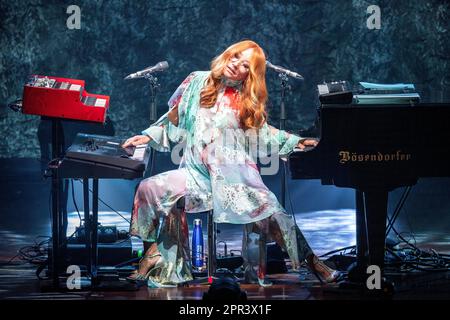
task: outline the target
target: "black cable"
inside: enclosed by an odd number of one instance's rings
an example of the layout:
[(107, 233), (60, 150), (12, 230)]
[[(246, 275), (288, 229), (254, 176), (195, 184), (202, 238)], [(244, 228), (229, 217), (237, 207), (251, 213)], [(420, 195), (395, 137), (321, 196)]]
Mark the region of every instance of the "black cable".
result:
[[(450, 271), (450, 266), (444, 267), (436, 266), (436, 261), (433, 261), (434, 265), (424, 261), (424, 257), (425, 253), (417, 247), (417, 243), (414, 234), (411, 232), (414, 243), (412, 243), (399, 233), (393, 225), (398, 217), (400, 212), (410, 193), (412, 187), (408, 186), (403, 193), (393, 213), (392, 217), (388, 217), (388, 223), (386, 235), (386, 238), (391, 230), (394, 231), (398, 239), (412, 249), (417, 254), (413, 256), (409, 254), (410, 261), (405, 260), (396, 254), (394, 256), (400, 261), (396, 264), (406, 265), (412, 269), (422, 271), (442, 272), (446, 271)], [(356, 249), (356, 246), (349, 246), (339, 249), (330, 251), (320, 256), (321, 258), (332, 254), (351, 249)], [(450, 260), (450, 255), (435, 253), (435, 254), (439, 260), (444, 261)], [(295, 215), (293, 211), (292, 199), (289, 190), (288, 185), (286, 188), (289, 197), (291, 212), (295, 220)], [(387, 247), (386, 246), (386, 251), (393, 254), (393, 250)], [(392, 263), (387, 262), (388, 267)], [(286, 167), (284, 167), (285, 171)]]
[[(403, 264), (408, 264), (411, 268), (422, 271), (433, 271), (440, 270), (438, 271), (450, 270), (450, 265), (446, 269), (442, 268), (438, 268), (434, 267), (434, 269), (429, 269), (419, 267), (419, 265), (424, 266), (433, 267), (433, 265), (423, 263), (427, 258), (430, 254), (425, 252), (417, 247), (416, 244), (412, 244), (407, 240), (393, 227), (392, 229), (396, 233), (398, 238), (402, 240), (410, 249), (408, 250), (412, 250), (414, 254), (408, 254), (407, 252), (408, 248), (402, 249), (398, 249), (398, 251), (402, 252), (406, 257), (410, 259), (410, 261), (401, 258), (400, 256), (396, 255), (400, 260)], [(393, 250), (389, 248), (386, 249), (393, 255)], [(450, 259), (444, 257), (439, 259), (446, 261)], [(440, 254), (433, 250), (434, 251), (434, 255), (441, 256)]]
[(398, 202), (393, 214), (391, 218), (388, 215), (387, 217), (389, 222), (388, 225), (386, 232), (386, 237), (387, 237), (395, 222), (404, 204), (407, 199), (412, 188), (412, 186), (408, 186), (404, 191)]
[(413, 232), (410, 233), (412, 237), (413, 243), (405, 238), (402, 233), (398, 232), (394, 226), (395, 222), (398, 217), (403, 206), (407, 199), (412, 188), (412, 186), (408, 186), (404, 191), (393, 213), (392, 217), (387, 216), (389, 222), (387, 227), (386, 238), (391, 230), (393, 230), (399, 240), (408, 247), (413, 252), (408, 254), (408, 248), (397, 250), (405, 257), (403, 258), (397, 254), (390, 248), (386, 246), (386, 250), (397, 259), (397, 263), (387, 262), (387, 265), (396, 265), (401, 269), (407, 267), (413, 270), (438, 272), (445, 271), (450, 271), (449, 263), (450, 259), (446, 258), (447, 254), (443, 256), (432, 249), (434, 258), (429, 258), (430, 254), (425, 252), (417, 247), (417, 242)]
[[(116, 210), (110, 206), (99, 197), (98, 196), (98, 200), (107, 207), (113, 211), (122, 218), (126, 221), (131, 224), (131, 221), (125, 217)], [(81, 180), (77, 179), (76, 180), (82, 184), (83, 182)], [(92, 189), (90, 188), (88, 188), (91, 193), (93, 193)]]
[[(413, 269), (422, 271), (441, 272), (443, 272), (450, 271), (449, 267), (444, 268), (433, 265), (415, 260), (416, 261), (407, 261), (394, 252), (392, 249), (388, 248), (385, 249), (400, 261), (401, 264), (405, 264)], [(385, 264), (388, 266), (389, 264), (390, 263)]]
[(11, 257), (9, 261), (4, 263), (0, 263), (0, 267), (6, 266), (11, 264), (13, 260), (20, 256), (20, 253), (17, 253), (15, 256)]
[(409, 215), (407, 210), (405, 213), (406, 221), (407, 221), (411, 236), (414, 241), (415, 244), (417, 244), (416, 237), (415, 237), (413, 229), (409, 219)]
[(127, 238), (125, 239), (123, 239), (119, 241), (113, 242), (116, 244), (120, 244), (125, 242), (129, 240), (130, 240), (131, 236), (128, 234), (127, 233)]
[(49, 242), (49, 239), (47, 239), (38, 243), (35, 241), (40, 238), (45, 236), (36, 236), (34, 245), (30, 246), (26, 246), (19, 249), (17, 254), (11, 258), (8, 262), (0, 264), (0, 266), (5, 266), (11, 264), (14, 259), (19, 258), (25, 262), (22, 263), (26, 263), (39, 264), (45, 262), (41, 260), (36, 262), (36, 258), (37, 259), (45, 258), (46, 253), (46, 249), (41, 247), (45, 244)]
[(411, 242), (407, 240), (401, 235), (402, 234), (398, 232), (395, 227), (392, 227), (392, 229), (397, 236), (397, 238), (401, 240), (406, 244), (416, 250), (420, 250), (420, 249), (416, 247), (416, 243), (417, 245), (415, 238), (414, 239), (414, 245), (410, 243)]
[[(72, 196), (74, 200), (74, 204), (77, 211), (78, 215), (80, 219), (80, 228), (81, 226), (81, 216), (75, 201), (74, 187), (73, 182), (73, 178), (72, 180)], [(120, 216), (125, 220), (130, 223), (132, 223), (117, 211), (111, 207), (107, 204), (99, 197), (99, 201), (101, 202)], [(122, 240), (119, 242), (116, 243), (119, 244), (129, 240), (130, 239), (130, 235), (128, 234), (127, 238)], [(81, 183), (83, 182), (78, 179), (74, 179)], [(89, 188), (89, 190), (92, 194), (94, 192)], [(134, 259), (130, 260), (132, 261), (136, 260)], [(128, 261), (124, 263), (128, 263)], [(118, 266), (122, 264), (122, 263), (118, 265)], [(71, 238), (70, 236), (68, 239)]]
[[(423, 259), (422, 255), (424, 254), (423, 250), (417, 247), (417, 243), (413, 232), (410, 232), (414, 242), (414, 244), (411, 243), (411, 241), (405, 239), (402, 235), (402, 233), (399, 233), (394, 226), (395, 221), (397, 218), (404, 204), (407, 199), (412, 188), (411, 186), (408, 186), (403, 193), (401, 197), (391, 218), (388, 217), (389, 223), (386, 235), (387, 236), (391, 229), (393, 230), (399, 239), (405, 244), (419, 254), (418, 256), (413, 256), (417, 263), (419, 263), (418, 260)], [(441, 256), (437, 252), (432, 249), (435, 253), (435, 255)]]
[(141, 257), (138, 257), (130, 259), (126, 261), (125, 261), (113, 266), (115, 268), (122, 267), (120, 266), (126, 265), (133, 262), (141, 259)]
[[(65, 241), (60, 244), (59, 247), (60, 248), (67, 244), (69, 239), (71, 239), (77, 232), (77, 230), (75, 230), (70, 236), (65, 239)], [(52, 194), (50, 191), (49, 196), (49, 207), (50, 219), (52, 219), (52, 207), (51, 202), (52, 198)], [(75, 197), (74, 193), (72, 193), (73, 200), (78, 213), (78, 216), (80, 220), (80, 228), (82, 224), (82, 220), (81, 215), (78, 210), (78, 208), (75, 201)], [(73, 192), (74, 188), (73, 187), (73, 180), (72, 182), (72, 192)], [(50, 236), (50, 240), (52, 239)], [(41, 237), (43, 236), (38, 236)]]
[(350, 246), (349, 246), (334, 250), (328, 252), (319, 256), (319, 257), (323, 257), (328, 256), (332, 254), (351, 249), (355, 249), (357, 247), (354, 245)]
[[(289, 190), (289, 186), (287, 182), (286, 184), (286, 189), (289, 200), (290, 205), (291, 213), (293, 217), (295, 225), (297, 225), (296, 219), (293, 207), (291, 195)], [(320, 255), (320, 257), (324, 257), (338, 252), (343, 251), (354, 248), (356, 248), (355, 244), (354, 246), (350, 246), (342, 248), (335, 250), (330, 251), (324, 254)], [(285, 172), (285, 177), (287, 174), (287, 167), (285, 164), (284, 168)]]
[[(290, 206), (291, 214), (293, 218), (296, 227), (297, 225), (296, 219), (293, 206), (292, 201), (291, 195), (289, 189), (289, 185), (286, 179), (285, 183), (286, 183), (285, 187), (287, 195), (288, 195)], [(282, 166), (284, 167), (283, 169), (285, 172), (285, 177), (286, 177), (288, 172), (287, 171), (287, 165)], [(282, 159), (281, 161), (283, 161)]]
[[(113, 211), (122, 218), (130, 224), (131, 224), (131, 221), (125, 217), (121, 214), (106, 203), (100, 198), (99, 197), (99, 201), (107, 207)], [(91, 189), (90, 191), (92, 192)]]
[(72, 197), (73, 203), (78, 215), (80, 222), (79, 228), (80, 227), (82, 226), (82, 218), (76, 202), (74, 187), (73, 179), (71, 179)]
[(233, 252), (239, 252), (239, 253), (242, 257), (242, 250), (233, 249), (235, 250), (230, 250), (230, 255), (233, 256), (234, 255)]
[[(286, 186), (286, 190), (288, 195), (290, 205), (291, 213), (293, 217), (295, 225), (297, 225), (296, 219), (293, 207), (291, 195), (289, 190), (289, 186), (287, 182)], [(354, 246), (350, 246), (342, 248), (335, 250), (330, 251), (324, 254), (320, 255), (320, 257), (324, 257), (337, 252), (344, 251), (349, 249), (356, 248), (355, 244)], [(287, 173), (287, 166), (284, 166), (285, 173), (285, 177)]]
[[(386, 267), (396, 267), (398, 272), (411, 272), (415, 270), (426, 272), (443, 272), (450, 271), (450, 254), (440, 254), (431, 248), (432, 253), (426, 252), (417, 247), (417, 243), (413, 233), (411, 233), (413, 242), (405, 238), (402, 233), (398, 232), (392, 222), (391, 229), (395, 233), (401, 244), (405, 244), (407, 248), (393, 249), (386, 247), (386, 252), (391, 254), (395, 258), (394, 262), (389, 256), (385, 256), (386, 263)], [(350, 249), (355, 248), (355, 245), (327, 252), (319, 257), (327, 256), (331, 254)], [(401, 209), (407, 197), (408, 193), (403, 193), (406, 195), (399, 204), (398, 208)]]
[[(397, 249), (405, 255), (405, 259), (402, 258), (394, 252), (395, 251), (387, 247), (387, 251), (392, 254), (404, 264), (408, 264), (411, 268), (422, 271), (441, 271), (450, 270), (450, 265), (445, 268), (438, 268), (428, 263), (424, 263), (430, 254), (425, 252), (417, 247), (416, 243), (412, 244), (407, 240), (392, 226), (392, 230), (397, 234), (397, 237), (405, 243), (414, 254), (408, 254), (407, 252), (408, 248), (402, 249)], [(448, 254), (443, 256), (434, 250), (432, 250), (434, 256), (437, 256), (437, 259), (442, 260), (446, 266), (450, 261), (449, 257), (447, 259)], [(430, 268), (422, 268), (418, 266), (428, 266)], [(432, 262), (436, 264), (436, 260)], [(410, 259), (409, 262), (406, 258)], [(434, 269), (430, 269), (431, 266)]]
[[(5, 266), (11, 264), (12, 261), (18, 257), (22, 259), (20, 260), (25, 260), (25, 264), (27, 262), (30, 257), (30, 255), (24, 250), (32, 248), (39, 252), (43, 250), (41, 248), (44, 244), (48, 243), (50, 238), (51, 237), (43, 236), (37, 236), (35, 239), (35, 245), (33, 246), (29, 246), (23, 247), (18, 250), (16, 255), (12, 257), (9, 261), (5, 263), (1, 263), (0, 266)], [(49, 238), (45, 240), (38, 243), (37, 244), (36, 240), (43, 237), (48, 238)], [(45, 256), (45, 252), (41, 254)]]
[[(27, 263), (35, 264), (39, 265), (37, 271), (37, 277), (41, 280), (40, 273), (48, 263), (49, 259), (48, 254), (48, 249), (42, 248), (44, 244), (48, 244), (52, 239), (50, 236), (49, 239), (36, 243), (32, 246), (26, 246), (19, 249), (17, 254), (11, 258), (8, 262), (0, 264), (2, 266), (11, 264), (14, 259), (19, 258)], [(71, 179), (72, 191), (72, 195), (73, 203), (78, 215), (80, 222), (80, 228), (82, 224), (82, 218), (78, 207), (76, 201), (74, 189), (73, 179)], [(74, 237), (78, 230), (75, 230), (70, 236), (65, 239), (65, 241), (60, 244), (60, 248), (67, 244), (70, 239)], [(130, 223), (130, 221), (99, 198), (101, 202), (120, 216), (125, 220)], [(52, 206), (51, 204), (52, 194), (50, 193), (48, 198), (49, 204), (48, 203), (50, 218), (52, 215)], [(48, 167), (54, 166), (55, 161), (59, 161), (59, 159), (51, 159), (47, 164)], [(128, 238), (120, 242), (128, 241), (129, 237)], [(89, 188), (90, 193), (94, 192)], [(38, 236), (37, 238), (44, 236)]]
[[(42, 253), (42, 257), (46, 259), (41, 261), (36, 262), (32, 261), (27, 261), (28, 263), (37, 264), (38, 266), (37, 270), (36, 271), (36, 275), (39, 280), (44, 280), (45, 278), (40, 277), (40, 273), (45, 269), (49, 262), (48, 251), (49, 250), (44, 248), (44, 253)], [(77, 233), (76, 229), (70, 236), (66, 238), (64, 242), (60, 243), (59, 248), (60, 248), (66, 245), (71, 238)], [(48, 244), (52, 239), (50, 236), (49, 239), (41, 242), (38, 246), (39, 251), (40, 247), (46, 243)]]

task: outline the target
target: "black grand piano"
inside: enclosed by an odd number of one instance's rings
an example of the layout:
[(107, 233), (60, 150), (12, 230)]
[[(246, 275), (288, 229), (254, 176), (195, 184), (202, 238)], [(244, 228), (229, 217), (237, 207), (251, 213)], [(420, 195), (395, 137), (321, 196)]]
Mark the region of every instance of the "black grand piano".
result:
[(357, 266), (349, 272), (349, 281), (364, 282), (367, 265), (378, 265), (383, 271), (388, 197), (390, 191), (403, 186), (415, 185), (420, 177), (450, 177), (450, 104), (393, 105), (382, 105), (322, 104), (318, 111), (319, 115), (318, 120), (320, 135), (317, 147), (294, 151), (289, 156), (288, 162), (292, 179), (320, 179), (325, 184), (356, 189), (356, 209)]

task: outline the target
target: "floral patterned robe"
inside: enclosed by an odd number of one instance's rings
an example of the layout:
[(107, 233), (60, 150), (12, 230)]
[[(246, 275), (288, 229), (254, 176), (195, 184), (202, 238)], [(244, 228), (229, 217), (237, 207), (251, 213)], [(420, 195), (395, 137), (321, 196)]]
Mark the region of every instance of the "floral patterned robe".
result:
[(237, 101), (239, 92), (239, 87), (224, 86), (219, 92), (216, 105), (211, 108), (199, 108), (199, 94), (209, 72), (194, 72), (187, 77), (169, 100), (170, 109), (178, 104), (179, 123), (177, 128), (168, 120), (167, 113), (143, 133), (152, 137), (151, 146), (160, 151), (170, 151), (169, 140), (180, 143), (185, 143), (184, 153), (179, 167), (187, 170), (186, 212), (200, 212), (214, 209), (214, 218), (216, 223), (225, 223), (244, 224), (257, 221), (270, 216), (275, 212), (284, 211), (276, 197), (264, 184), (254, 160), (256, 148), (259, 153), (273, 155), (273, 161), (279, 161), (278, 155), (285, 155), (292, 151), (301, 138), (265, 124), (258, 133), (254, 130), (243, 131), (239, 125)]
[[(225, 80), (219, 90), (215, 105), (210, 108), (200, 107), (200, 93), (210, 72), (198, 71), (190, 74), (182, 83), (169, 100), (169, 111), (142, 133), (151, 137), (150, 146), (161, 152), (172, 152), (172, 160), (176, 161), (182, 149), (179, 169), (160, 174), (143, 180), (137, 190), (134, 203), (130, 232), (146, 241), (157, 241), (159, 249), (166, 263), (166, 269), (157, 273), (149, 279), (156, 283), (178, 283), (191, 279), (189, 255), (188, 229), (184, 212), (202, 212), (214, 209), (214, 222), (219, 223), (245, 224), (256, 223), (249, 231), (263, 225), (265, 230), (269, 232), (269, 217), (276, 221), (272, 238), (289, 240), (279, 242), (286, 250), (301, 259), (310, 249), (297, 227), (279, 203), (276, 197), (264, 184), (255, 162), (256, 156), (264, 157), (278, 164), (279, 156), (285, 156), (299, 143), (300, 137), (272, 127), (266, 123), (258, 130), (242, 130), (239, 123), (238, 107), (240, 83)], [(178, 105), (178, 126), (173, 125), (168, 119), (168, 112)], [(177, 209), (175, 204), (184, 195), (185, 201), (184, 210)], [(164, 226), (159, 226), (159, 218), (165, 216), (167, 221)], [(176, 147), (171, 147), (170, 141), (174, 142)], [(159, 232), (160, 227), (166, 232)], [(281, 224), (286, 228), (280, 229)]]

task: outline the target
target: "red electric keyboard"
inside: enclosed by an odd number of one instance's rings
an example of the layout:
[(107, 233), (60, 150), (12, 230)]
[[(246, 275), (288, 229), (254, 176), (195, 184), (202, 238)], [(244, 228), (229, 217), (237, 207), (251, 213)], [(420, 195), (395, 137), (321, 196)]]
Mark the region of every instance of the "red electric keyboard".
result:
[(81, 80), (47, 76), (33, 75), (24, 86), (22, 108), (23, 113), (50, 117), (97, 122), (104, 123), (106, 118), (106, 113), (109, 106), (110, 97), (105, 95), (91, 94), (85, 90), (85, 81)]

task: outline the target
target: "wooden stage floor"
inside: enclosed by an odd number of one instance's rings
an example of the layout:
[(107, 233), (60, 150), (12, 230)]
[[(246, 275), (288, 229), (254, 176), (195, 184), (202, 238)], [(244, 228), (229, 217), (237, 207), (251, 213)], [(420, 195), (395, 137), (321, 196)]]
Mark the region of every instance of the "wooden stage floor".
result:
[[(34, 159), (9, 159), (0, 161), (0, 215), (0, 300), (189, 300), (201, 300), (204, 292), (208, 291), (209, 286), (205, 284), (192, 284), (187, 287), (152, 289), (144, 286), (134, 291), (117, 290), (55, 291), (43, 290), (44, 284), (36, 277), (36, 266), (19, 260), (17, 254), (21, 248), (32, 246), (38, 236), (42, 236), (39, 241), (50, 237), (49, 183), (43, 179), (40, 170), (40, 163)], [(270, 287), (261, 288), (257, 285), (241, 284), (241, 289), (247, 293), (248, 300), (338, 300), (366, 299), (357, 292), (340, 290), (337, 285), (322, 286), (319, 281), (305, 271), (302, 281), (298, 274), (291, 273), (268, 275), (274, 284)], [(329, 210), (306, 213), (298, 216), (298, 222), (315, 251), (319, 255), (332, 249), (348, 246), (355, 241), (354, 210)], [(388, 274), (397, 289), (391, 299), (397, 300), (414, 299), (429, 299), (448, 300), (450, 296), (450, 273), (413, 272), (406, 274)], [(414, 225), (423, 227), (420, 233), (415, 230), (413, 239), (415, 244), (424, 250), (432, 249), (442, 253), (450, 253), (450, 238), (446, 221), (443, 214), (439, 220), (428, 217), (424, 214)], [(117, 199), (125, 201), (125, 208), (131, 203), (135, 182), (118, 181), (108, 188), (103, 188), (105, 200), (120, 208), (119, 203), (113, 203)], [(224, 227), (218, 238), (227, 242), (229, 250), (241, 248), (242, 229)], [(128, 228), (127, 224), (114, 214), (104, 215), (106, 223)], [(443, 192), (433, 193), (433, 202), (447, 204), (448, 189), (442, 188)], [(72, 226), (78, 225), (78, 216), (70, 209), (69, 220)], [(402, 230), (410, 230), (408, 218), (405, 223), (398, 223)], [(421, 197), (419, 202), (413, 202), (414, 207), (423, 202), (426, 197)], [(322, 197), (322, 189), (318, 189), (317, 196)], [(424, 185), (438, 190), (437, 185)], [(420, 184), (415, 191), (420, 191)], [(76, 196), (82, 197), (79, 191)]]
[[(48, 282), (38, 280), (35, 273), (36, 268), (29, 264), (15, 264), (0, 266), (0, 300), (7, 300), (138, 300), (202, 300), (203, 293), (208, 291), (209, 285), (205, 282), (195, 281), (187, 286), (171, 288), (150, 288), (146, 286), (140, 286), (137, 290), (115, 289), (108, 288), (107, 285), (112, 283), (104, 282), (105, 289), (99, 288), (95, 290), (76, 291), (66, 290), (57, 291), (44, 289)], [(365, 300), (373, 297), (366, 296), (357, 291), (340, 289), (338, 284), (331, 284), (323, 285), (315, 278), (305, 271), (301, 273), (303, 279), (301, 281), (298, 273), (290, 273), (269, 275), (268, 279), (272, 281), (273, 285), (269, 287), (261, 287), (255, 284), (240, 284), (241, 290), (246, 292), (247, 300)], [(387, 277), (395, 283), (396, 289), (394, 293), (389, 299), (398, 300), (430, 300), (448, 300), (450, 296), (450, 272), (442, 273), (429, 273), (410, 273), (406, 275), (398, 275), (392, 274)], [(120, 281), (122, 285), (127, 281)]]

